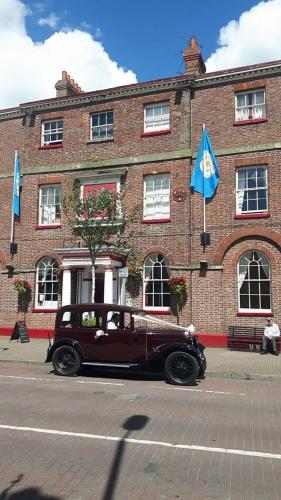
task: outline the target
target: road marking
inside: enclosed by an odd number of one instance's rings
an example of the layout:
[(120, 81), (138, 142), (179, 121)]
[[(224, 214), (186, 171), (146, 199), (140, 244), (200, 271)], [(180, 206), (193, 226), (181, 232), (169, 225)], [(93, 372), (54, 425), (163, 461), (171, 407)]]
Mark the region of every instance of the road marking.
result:
[(109, 385), (119, 386), (123, 386), (126, 384), (120, 383), (103, 382), (97, 381), (75, 381), (76, 383), (83, 384), (92, 384)]
[(152, 388), (158, 389), (171, 390), (188, 391), (192, 392), (209, 393), (227, 395), (236, 395), (247, 396), (247, 394), (243, 393), (223, 392), (224, 391), (208, 390), (198, 389), (183, 387), (169, 387), (153, 386), (149, 386)]
[(20, 376), (2, 375), (1, 373), (0, 377), (3, 378), (19, 379), (26, 380), (33, 380), (58, 382), (63, 382), (66, 380), (62, 379), (53, 379), (49, 378), (31, 377)]
[(23, 427), (0, 424), (0, 429), (7, 430), (11, 430), (43, 434), (64, 436), (108, 441), (117, 442), (124, 442), (134, 444), (165, 447), (174, 449), (175, 448), (179, 449), (199, 451), (245, 456), (274, 459), (281, 460), (281, 454), (267, 453), (263, 452), (246, 450), (201, 446), (196, 445), (178, 444), (168, 442), (145, 440), (139, 440), (131, 438), (126, 438), (115, 436), (110, 436), (71, 432), (40, 428)]
[[(0, 377), (5, 378), (17, 379), (30, 380), (42, 381), (59, 382), (70, 382), (71, 379), (48, 378), (32, 377), (18, 376), (4, 375), (0, 374)], [(123, 386), (126, 384), (120, 383), (103, 382), (97, 381), (82, 381), (74, 380), (75, 383), (84, 384), (93, 384), (110, 385), (119, 386)]]

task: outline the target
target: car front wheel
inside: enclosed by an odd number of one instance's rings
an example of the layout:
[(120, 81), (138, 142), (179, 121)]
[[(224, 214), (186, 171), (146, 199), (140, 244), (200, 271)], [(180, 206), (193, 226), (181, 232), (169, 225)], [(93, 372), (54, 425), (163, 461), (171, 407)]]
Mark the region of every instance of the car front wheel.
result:
[(79, 355), (75, 349), (71, 346), (59, 346), (55, 351), (52, 358), (52, 362), (55, 374), (65, 376), (72, 376), (76, 375), (81, 365), (81, 360)]
[(186, 385), (191, 383), (195, 381), (198, 376), (199, 372), (199, 365), (197, 361), (194, 357), (187, 353), (182, 351), (177, 351), (171, 353), (167, 358), (165, 362), (165, 373), (167, 380), (173, 384), (178, 385)]

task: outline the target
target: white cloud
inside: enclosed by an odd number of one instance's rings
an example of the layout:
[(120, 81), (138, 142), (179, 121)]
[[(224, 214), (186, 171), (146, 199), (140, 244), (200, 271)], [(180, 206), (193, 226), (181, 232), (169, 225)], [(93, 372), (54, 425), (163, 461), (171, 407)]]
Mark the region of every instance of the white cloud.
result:
[(25, 18), (29, 11), (21, 0), (0, 0), (0, 46), (6, 50), (0, 50), (0, 109), (17, 106), (19, 103), (53, 97), (55, 93), (54, 85), (61, 77), (61, 71), (65, 69), (84, 91), (88, 91), (128, 84), (136, 83), (136, 75), (130, 70), (126, 70), (118, 66), (117, 62), (111, 60), (100, 42), (96, 41), (89, 33), (77, 29), (73, 29), (66, 32), (58, 31), (41, 43), (35, 43), (26, 32)]
[(281, 0), (269, 0), (260, 2), (249, 10), (244, 12), (240, 17), (238, 21), (232, 20), (225, 26), (221, 28), (218, 42), (220, 46), (209, 58), (206, 62), (207, 72), (229, 68), (269, 61), (281, 59)]
[(51, 13), (48, 17), (44, 18), (39, 18), (38, 23), (41, 27), (42, 26), (46, 25), (53, 29), (55, 29), (57, 26), (59, 19), (60, 18), (53, 13)]

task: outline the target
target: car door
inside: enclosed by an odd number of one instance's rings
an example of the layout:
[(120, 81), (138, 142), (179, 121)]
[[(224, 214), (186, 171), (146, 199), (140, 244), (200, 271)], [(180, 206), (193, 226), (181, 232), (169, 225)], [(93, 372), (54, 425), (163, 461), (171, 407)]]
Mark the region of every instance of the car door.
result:
[(145, 335), (136, 331), (133, 326), (132, 318), (126, 319), (124, 314), (121, 314), (121, 323), (114, 329), (107, 327), (108, 315), (107, 317), (100, 335), (95, 335), (94, 343), (95, 349), (94, 356), (95, 360), (107, 362), (141, 363), (145, 361), (145, 355), (146, 351), (145, 346)]

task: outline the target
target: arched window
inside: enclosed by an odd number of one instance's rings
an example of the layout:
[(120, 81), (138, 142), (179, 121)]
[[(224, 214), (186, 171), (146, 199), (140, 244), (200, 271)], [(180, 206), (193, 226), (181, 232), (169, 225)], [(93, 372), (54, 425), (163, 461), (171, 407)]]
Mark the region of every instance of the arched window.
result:
[(144, 264), (144, 270), (143, 274), (144, 278), (144, 307), (146, 308), (169, 309), (170, 305), (170, 293), (168, 283), (170, 272), (168, 260), (160, 253), (153, 253), (146, 257)]
[(45, 257), (39, 261), (37, 265), (36, 286), (36, 307), (49, 308), (56, 308), (58, 299), (58, 286), (57, 273), (58, 265), (54, 258), (49, 257)]
[(238, 283), (239, 305), (239, 310), (242, 312), (271, 312), (271, 286), (270, 265), (267, 257), (262, 252), (252, 250), (247, 252), (240, 257), (238, 264)]

